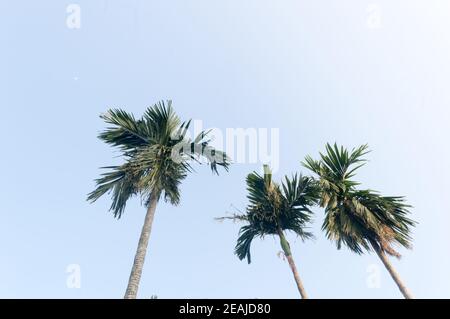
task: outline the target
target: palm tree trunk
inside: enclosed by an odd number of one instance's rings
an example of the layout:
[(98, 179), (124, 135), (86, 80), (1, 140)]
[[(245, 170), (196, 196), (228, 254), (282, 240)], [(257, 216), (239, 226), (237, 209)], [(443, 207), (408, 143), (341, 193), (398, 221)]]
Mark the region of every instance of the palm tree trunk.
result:
[(413, 297), (411, 293), (407, 288), (390, 262), (387, 255), (381, 250), (379, 249), (375, 249), (376, 252), (393, 279), (397, 285), (399, 289), (405, 298), (406, 299), (413, 299)]
[(280, 243), (285, 255), (287, 259), (295, 280), (297, 285), (298, 290), (303, 300), (304, 299), (308, 299), (308, 298), (307, 294), (297, 270), (290, 248), (290, 246), (284, 235), (284, 234), (280, 227), (278, 228), (278, 232), (280, 239)]
[(158, 196), (153, 193), (150, 195), (150, 199), (143, 227), (141, 233), (136, 253), (126, 292), (124, 298), (127, 299), (136, 299), (140, 281), (145, 259), (146, 254), (153, 221), (158, 200)]

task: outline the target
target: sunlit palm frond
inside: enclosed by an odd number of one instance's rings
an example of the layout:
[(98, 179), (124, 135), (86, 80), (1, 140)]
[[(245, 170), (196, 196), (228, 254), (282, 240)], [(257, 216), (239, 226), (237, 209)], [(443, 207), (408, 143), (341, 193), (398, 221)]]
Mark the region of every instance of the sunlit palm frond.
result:
[(399, 245), (409, 249), (412, 246), (411, 241), (411, 229), (417, 223), (408, 217), (410, 205), (406, 204), (404, 197), (396, 197), (382, 196), (376, 192), (369, 190), (362, 190), (353, 192), (354, 201), (356, 201), (366, 208), (367, 211), (371, 213), (373, 219), (373, 223), (377, 223), (377, 228), (368, 223), (368, 227), (375, 229), (376, 238), (373, 242), (374, 245), (378, 245), (379, 248), (392, 255), (397, 257), (401, 257), (395, 250), (392, 245)]

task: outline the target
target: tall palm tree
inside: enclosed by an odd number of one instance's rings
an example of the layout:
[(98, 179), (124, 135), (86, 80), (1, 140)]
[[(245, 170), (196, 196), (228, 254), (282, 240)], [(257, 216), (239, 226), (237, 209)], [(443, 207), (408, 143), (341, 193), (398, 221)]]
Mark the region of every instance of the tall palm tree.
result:
[(111, 193), (112, 201), (111, 210), (116, 218), (120, 218), (124, 211), (128, 200), (135, 195), (140, 195), (147, 208), (146, 214), (125, 296), (126, 299), (136, 299), (157, 203), (161, 197), (175, 206), (180, 202), (180, 194), (179, 185), (192, 170), (191, 161), (206, 161), (214, 173), (218, 173), (218, 165), (227, 170), (230, 162), (225, 153), (214, 148), (209, 145), (208, 132), (202, 132), (193, 140), (188, 139), (186, 134), (191, 121), (181, 123), (179, 117), (175, 114), (170, 101), (165, 102), (161, 101), (152, 107), (148, 108), (142, 117), (137, 119), (131, 114), (119, 109), (110, 110), (100, 117), (110, 126), (98, 137), (108, 144), (119, 148), (125, 161), (122, 165), (106, 167), (109, 171), (96, 180), (97, 188), (88, 195), (88, 200), (94, 202), (106, 193)]
[(255, 237), (263, 237), (266, 235), (274, 235), (279, 237), (281, 247), (292, 271), (298, 289), (302, 298), (307, 298), (307, 294), (302, 283), (292, 256), (290, 245), (286, 239), (285, 235), (285, 231), (292, 231), (296, 234), (303, 240), (311, 238), (312, 234), (306, 231), (306, 224), (310, 222), (312, 213), (309, 207), (317, 203), (317, 189), (312, 178), (294, 175), (290, 180), (287, 176), (281, 186), (272, 181), (272, 174), (268, 166), (265, 164), (264, 169), (265, 174), (262, 176), (255, 172), (248, 175), (246, 180), (248, 193), (247, 197), (249, 201), (245, 214), (237, 215), (230, 217), (224, 217), (219, 219), (231, 219), (245, 222), (247, 224), (241, 228), (235, 249), (235, 253), (240, 260), (247, 258), (249, 265), (251, 261), (250, 245)]
[(320, 204), (325, 210), (325, 217), (322, 228), (326, 234), (327, 238), (336, 242), (338, 249), (344, 244), (353, 252), (361, 254), (365, 251), (375, 251), (385, 266), (405, 298), (412, 298), (412, 294), (408, 290), (391, 264), (387, 255), (399, 258), (400, 254), (394, 249), (393, 245), (399, 245), (407, 248), (411, 247), (410, 230), (416, 223), (407, 217), (409, 205), (406, 204), (403, 197), (392, 197), (382, 196), (377, 192), (370, 190), (357, 190), (358, 183), (352, 180), (356, 172), (367, 161), (363, 158), (368, 152), (368, 145), (363, 145), (350, 152), (342, 146), (326, 144), (326, 154), (320, 153), (320, 160), (315, 160), (307, 156), (303, 165), (318, 175), (321, 192), (321, 199)]

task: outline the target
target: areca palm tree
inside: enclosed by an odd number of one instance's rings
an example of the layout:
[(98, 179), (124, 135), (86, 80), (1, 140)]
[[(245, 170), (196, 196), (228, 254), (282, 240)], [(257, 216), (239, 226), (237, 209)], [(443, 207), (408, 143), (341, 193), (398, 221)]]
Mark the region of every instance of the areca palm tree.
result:
[(180, 201), (180, 194), (179, 185), (192, 170), (191, 163), (205, 161), (210, 167), (213, 173), (218, 173), (218, 166), (227, 170), (230, 162), (225, 153), (210, 146), (209, 132), (202, 132), (193, 141), (186, 136), (191, 122), (182, 122), (173, 110), (171, 101), (165, 102), (161, 101), (152, 107), (148, 108), (142, 117), (137, 119), (131, 114), (119, 109), (113, 109), (100, 116), (110, 126), (99, 135), (100, 139), (108, 144), (118, 148), (122, 154), (124, 161), (123, 165), (105, 167), (108, 171), (96, 180), (97, 188), (88, 195), (88, 200), (94, 202), (107, 193), (111, 193), (112, 203), (110, 209), (118, 220), (123, 214), (128, 200), (136, 195), (140, 195), (144, 202), (147, 210), (134, 261), (125, 295), (125, 299), (136, 299), (157, 203), (162, 198), (176, 206)]
[(411, 237), (410, 232), (415, 222), (408, 217), (410, 206), (406, 204), (404, 197), (382, 196), (377, 191), (357, 189), (358, 183), (352, 179), (358, 169), (366, 163), (364, 157), (368, 152), (368, 145), (363, 145), (350, 152), (342, 146), (326, 144), (326, 154), (320, 153), (320, 160), (315, 160), (307, 156), (303, 165), (318, 175), (321, 192), (320, 204), (325, 210), (325, 217), (322, 228), (325, 232), (328, 239), (335, 241), (339, 250), (343, 244), (358, 255), (366, 251), (375, 251), (383, 263), (405, 298), (410, 299), (412, 295), (404, 284), (388, 259), (388, 255), (400, 258), (400, 254), (395, 250), (394, 246), (399, 245), (407, 248), (411, 248)]
[(248, 263), (251, 264), (251, 243), (255, 237), (263, 237), (267, 235), (274, 235), (279, 237), (281, 247), (288, 262), (293, 275), (302, 298), (308, 297), (296, 267), (289, 244), (285, 236), (285, 231), (292, 231), (303, 240), (311, 238), (312, 234), (306, 230), (307, 223), (310, 222), (312, 213), (310, 207), (317, 203), (317, 189), (312, 178), (294, 175), (290, 180), (287, 176), (281, 186), (272, 181), (272, 174), (268, 166), (264, 165), (264, 170), (265, 174), (262, 176), (255, 172), (248, 175), (246, 180), (247, 186), (249, 203), (244, 214), (221, 218), (231, 219), (245, 222), (246, 224), (240, 230), (239, 235), (235, 249), (235, 253), (240, 260), (247, 258)]

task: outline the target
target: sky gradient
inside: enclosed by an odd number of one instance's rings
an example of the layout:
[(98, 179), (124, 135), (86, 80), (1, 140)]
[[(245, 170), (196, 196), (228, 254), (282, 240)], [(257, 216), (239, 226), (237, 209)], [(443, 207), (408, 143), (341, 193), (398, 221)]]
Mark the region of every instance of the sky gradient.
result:
[[(95, 186), (93, 179), (100, 175), (99, 167), (120, 163), (119, 153), (95, 138), (105, 126), (98, 115), (112, 107), (120, 107), (139, 115), (157, 100), (170, 99), (181, 118), (201, 120), (205, 128), (278, 128), (280, 133), (279, 169), (275, 179), (301, 171), (300, 161), (307, 155), (317, 156), (327, 142), (337, 142), (351, 148), (367, 142), (370, 147), (369, 162), (357, 176), (363, 186), (378, 190), (387, 195), (404, 195), (412, 206), (412, 217), (419, 222), (415, 230), (413, 251), (400, 250), (404, 258), (392, 262), (416, 298), (450, 298), (450, 244), (448, 198), (450, 191), (449, 107), (450, 99), (450, 5), (449, 1), (269, 1), (265, 0), (189, 1), (79, 1), (81, 22), (79, 30), (66, 27), (69, 1), (0, 1), (0, 58), (2, 166), (0, 222), (0, 298), (120, 298), (124, 294), (145, 213), (138, 198), (130, 202), (122, 219), (116, 221), (108, 210), (110, 202), (106, 197), (91, 206), (85, 197)], [(262, 163), (233, 164), (229, 173), (215, 176), (203, 165), (182, 184), (182, 202), (177, 208), (163, 202), (158, 206), (139, 294), (142, 299), (156, 294), (159, 298), (298, 298), (298, 293), (287, 263), (276, 255), (281, 250), (275, 238), (254, 241), (251, 266), (233, 255), (239, 224), (216, 222), (213, 218), (245, 208), (245, 175), (261, 167)], [(293, 255), (307, 290), (311, 298), (402, 298), (399, 291), (374, 253), (358, 256), (345, 249), (339, 251), (320, 231), (323, 211), (316, 208), (313, 229), (317, 240), (303, 243), (290, 235)], [(67, 286), (67, 266), (80, 265), (82, 288), (72, 289)], [(380, 288), (370, 288), (366, 282), (375, 269), (380, 275)]]

